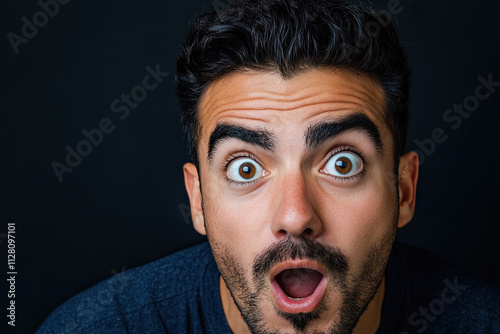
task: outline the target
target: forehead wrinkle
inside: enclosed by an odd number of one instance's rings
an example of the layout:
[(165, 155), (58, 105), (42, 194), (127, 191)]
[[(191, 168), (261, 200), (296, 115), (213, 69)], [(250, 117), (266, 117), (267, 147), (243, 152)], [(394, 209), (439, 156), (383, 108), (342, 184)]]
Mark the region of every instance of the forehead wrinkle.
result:
[[(292, 112), (301, 110), (301, 109), (325, 105), (324, 110), (318, 110), (319, 113), (341, 110), (362, 110), (371, 111), (378, 117), (380, 116), (375, 105), (371, 104), (367, 106), (366, 104), (360, 103), (366, 100), (358, 99), (361, 101), (345, 100), (340, 100), (338, 99), (334, 101), (327, 101), (325, 100), (312, 102), (304, 101), (301, 105), (292, 107), (283, 105), (283, 102), (276, 103), (276, 105), (270, 105), (267, 100), (258, 104), (234, 107), (232, 102), (226, 103), (211, 111), (211, 115), (223, 116), (225, 114), (233, 112), (242, 112), (245, 116), (241, 118), (253, 118), (251, 114), (255, 111), (281, 111), (285, 112), (288, 111)], [(354, 105), (356, 108), (348, 107), (345, 105)], [(203, 117), (210, 118), (210, 115)], [(259, 119), (261, 118), (255, 117), (253, 119)]]
[[(325, 80), (328, 81), (330, 73), (335, 76), (342, 75), (344, 82), (343, 91), (350, 90), (363, 95), (368, 95), (369, 100), (383, 100), (384, 94), (383, 89), (380, 84), (370, 77), (361, 73), (357, 73), (347, 70), (338, 69), (336, 70), (319, 68), (310, 70), (288, 79), (282, 78), (279, 73), (253, 70), (233, 72), (215, 80), (208, 85), (201, 99), (202, 102), (207, 97), (221, 93), (230, 98), (242, 96), (242, 92), (249, 100), (256, 99), (266, 99), (290, 102), (306, 99), (317, 95), (314, 84), (305, 87), (294, 82), (294, 79), (302, 75), (307, 75), (315, 70), (319, 70), (320, 75), (326, 76)], [(269, 80), (258, 80), (264, 76), (269, 76)], [(246, 78), (242, 83), (238, 78)], [(233, 80), (237, 81), (235, 90)]]
[[(210, 83), (202, 96), (200, 107), (216, 113), (219, 108), (223, 109), (230, 105), (241, 105), (246, 109), (250, 104), (253, 109), (268, 109), (285, 110), (299, 108), (305, 105), (313, 104), (315, 100), (332, 101), (345, 97), (361, 101), (372, 108), (377, 104), (383, 104), (385, 95), (381, 86), (372, 79), (364, 75), (341, 70), (335, 71), (323, 69), (335, 75), (345, 75), (342, 79), (344, 82), (342, 87), (337, 88), (335, 92), (328, 90), (318, 91), (315, 84), (307, 86), (294, 82), (294, 78), (284, 79), (276, 73), (253, 71), (231, 73)], [(328, 74), (320, 71), (320, 75), (325, 76), (327, 86), (330, 78)], [(224, 97), (225, 104), (218, 97), (221, 93)], [(262, 80), (263, 76), (269, 76), (269, 80)], [(259, 107), (263, 104), (267, 104), (264, 108)]]
[[(292, 99), (289, 95), (283, 96), (276, 94), (269, 94), (255, 93), (253, 97), (247, 96), (252, 93), (245, 93), (229, 97), (225, 97), (223, 101), (210, 94), (205, 97), (209, 98), (201, 103), (201, 109), (211, 111), (203, 113), (208, 118), (212, 115), (217, 115), (228, 111), (273, 110), (280, 111), (297, 110), (302, 108), (313, 107), (323, 104), (353, 104), (364, 109), (368, 109), (375, 112), (376, 116), (382, 116), (383, 112), (383, 98), (374, 94), (370, 96), (374, 97), (367, 96), (367, 93), (359, 89), (358, 94), (346, 92), (323, 92), (319, 94), (316, 92), (307, 93)], [(334, 110), (331, 107), (327, 109)]]
[[(301, 87), (291, 84), (293, 79), (281, 80), (276, 84), (269, 87), (252, 83), (253, 76), (248, 74), (249, 82), (237, 83), (237, 88), (233, 90), (227, 88), (232, 87), (230, 76), (223, 79), (212, 82), (208, 87), (202, 99), (201, 108), (206, 108), (214, 113), (221, 109), (223, 110), (231, 105), (238, 105), (238, 108), (231, 108), (236, 110), (241, 108), (245, 108), (258, 110), (267, 109), (283, 110), (296, 109), (309, 105), (314, 105), (318, 103), (314, 101), (331, 102), (343, 97), (353, 98), (362, 102), (372, 107), (374, 102), (383, 100), (381, 88), (374, 83), (367, 79), (363, 80), (358, 76), (354, 77), (355, 82), (347, 82), (348, 87), (334, 93), (330, 91), (325, 91), (318, 93), (315, 86)], [(221, 92), (227, 102), (223, 103), (217, 97)], [(280, 83), (290, 81), (289, 87)], [(349, 90), (354, 91), (354, 94), (349, 92)]]
[(385, 110), (385, 105), (383, 101), (374, 101), (369, 99), (365, 99), (356, 95), (350, 94), (345, 94), (345, 95), (359, 100), (358, 102), (350, 101), (339, 101), (339, 103), (353, 104), (359, 107), (352, 110), (363, 110), (370, 111), (378, 121), (385, 122), (385, 115), (384, 108)]

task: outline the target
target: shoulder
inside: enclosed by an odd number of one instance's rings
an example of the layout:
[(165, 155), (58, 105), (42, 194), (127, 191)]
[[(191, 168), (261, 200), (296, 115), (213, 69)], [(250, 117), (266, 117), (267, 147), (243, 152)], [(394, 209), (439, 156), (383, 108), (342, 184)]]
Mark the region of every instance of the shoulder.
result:
[(399, 260), (407, 282), (406, 296), (408, 311), (405, 321), (407, 326), (419, 332), (429, 329), (433, 332), (444, 332), (448, 330), (457, 333), (487, 333), (500, 331), (498, 320), (500, 316), (500, 288), (496, 285), (465, 272), (437, 256), (414, 246), (402, 243), (396, 243), (394, 247), (394, 253)]
[[(94, 333), (98, 327), (103, 328), (101, 332), (130, 332), (129, 326), (133, 326), (137, 323), (150, 323), (152, 327), (156, 321), (160, 327), (165, 325), (159, 314), (154, 314), (162, 307), (167, 307), (175, 305), (182, 309), (183, 305), (178, 304), (189, 302), (191, 296), (195, 296), (199, 292), (203, 275), (213, 260), (208, 243), (204, 243), (173, 254), (142, 266), (122, 272), (76, 295), (52, 312), (36, 333)], [(113, 323), (113, 329), (107, 327), (108, 323)]]

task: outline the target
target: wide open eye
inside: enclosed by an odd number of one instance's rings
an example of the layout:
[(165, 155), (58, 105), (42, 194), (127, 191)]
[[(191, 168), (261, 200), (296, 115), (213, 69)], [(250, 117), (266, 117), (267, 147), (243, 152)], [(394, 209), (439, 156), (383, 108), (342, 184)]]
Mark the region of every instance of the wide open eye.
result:
[(247, 182), (253, 181), (257, 179), (263, 175), (263, 169), (257, 162), (250, 158), (243, 157), (233, 160), (230, 164), (227, 170), (227, 174), (228, 178), (234, 181), (242, 183)]
[(328, 161), (325, 166), (322, 170), (327, 173), (339, 177), (349, 177), (356, 174), (361, 170), (362, 166), (362, 161), (359, 156), (353, 153), (345, 151), (343, 151), (333, 155)]

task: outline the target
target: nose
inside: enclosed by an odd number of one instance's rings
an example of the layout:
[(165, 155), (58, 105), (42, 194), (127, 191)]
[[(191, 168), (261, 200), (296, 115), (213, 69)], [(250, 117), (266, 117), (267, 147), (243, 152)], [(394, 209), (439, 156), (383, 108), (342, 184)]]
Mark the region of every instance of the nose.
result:
[(322, 223), (315, 209), (315, 203), (311, 185), (300, 174), (293, 176), (289, 175), (284, 178), (277, 189), (272, 207), (274, 207), (273, 233), (280, 238), (288, 234), (296, 238), (306, 238), (313, 239), (322, 233)]

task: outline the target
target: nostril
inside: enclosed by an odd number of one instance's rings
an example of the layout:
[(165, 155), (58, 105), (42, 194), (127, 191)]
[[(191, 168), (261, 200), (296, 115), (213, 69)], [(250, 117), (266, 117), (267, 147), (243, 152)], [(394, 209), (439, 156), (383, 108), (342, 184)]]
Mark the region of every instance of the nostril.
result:
[[(310, 228), (306, 228), (301, 234), (300, 236), (303, 237), (309, 237), (314, 233), (312, 229)], [(285, 236), (291, 233), (284, 229), (280, 229), (279, 234), (280, 235)]]
[(310, 236), (313, 232), (311, 228), (306, 228), (303, 233), (303, 236)]

